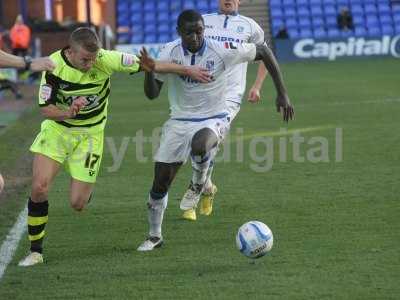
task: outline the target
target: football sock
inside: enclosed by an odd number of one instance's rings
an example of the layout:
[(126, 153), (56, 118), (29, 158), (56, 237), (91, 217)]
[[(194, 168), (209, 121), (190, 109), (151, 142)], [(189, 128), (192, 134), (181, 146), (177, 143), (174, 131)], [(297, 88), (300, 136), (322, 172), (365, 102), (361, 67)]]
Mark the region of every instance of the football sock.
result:
[(31, 247), (30, 248), (31, 252), (37, 252), (42, 253), (42, 245), (45, 234), (45, 227), (48, 221), (48, 201), (37, 203), (33, 202), (29, 197), (28, 204), (28, 233), (29, 239), (31, 243)]
[(212, 187), (212, 182), (211, 178), (214, 166), (214, 161), (213, 159), (210, 163), (206, 176), (206, 181), (204, 186), (204, 190), (210, 190)]
[(161, 230), (164, 213), (167, 206), (168, 200), (168, 193), (158, 193), (150, 191), (149, 195), (148, 206), (148, 211), (149, 233), (150, 237), (156, 237), (161, 238), (162, 235)]
[(193, 169), (192, 182), (195, 187), (200, 189), (201, 190), (206, 182), (208, 174), (210, 167), (213, 163), (212, 162), (217, 150), (216, 146), (209, 151), (206, 155), (202, 156), (191, 155), (192, 169)]

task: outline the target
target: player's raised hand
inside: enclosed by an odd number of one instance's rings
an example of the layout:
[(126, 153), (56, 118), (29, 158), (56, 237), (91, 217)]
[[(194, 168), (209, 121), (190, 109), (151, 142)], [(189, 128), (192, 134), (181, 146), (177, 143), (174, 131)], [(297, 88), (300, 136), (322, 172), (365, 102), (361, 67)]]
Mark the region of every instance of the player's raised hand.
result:
[(260, 96), (260, 90), (254, 86), (250, 89), (248, 96), (248, 101), (251, 103), (255, 103), (259, 102), (261, 97)]
[(200, 82), (201, 83), (208, 83), (214, 80), (212, 76), (207, 69), (197, 66), (188, 66), (187, 69), (187, 76), (188, 76), (193, 79)]
[(295, 115), (293, 106), (292, 105), (287, 94), (278, 94), (277, 98), (276, 99), (276, 103), (277, 111), (281, 113), (282, 113), (283, 119), (283, 120), (287, 122), (294, 119), (294, 115)]
[(85, 97), (81, 96), (75, 99), (74, 100), (69, 108), (69, 114), (70, 118), (74, 118), (84, 106), (86, 106), (88, 102), (87, 101)]
[(55, 65), (53, 61), (50, 58), (46, 57), (41, 57), (43, 58), (39, 58), (33, 59), (31, 64), (30, 69), (35, 72), (40, 71), (53, 71), (55, 67)]
[(140, 57), (139, 55), (140, 62), (139, 60), (140, 68), (146, 72), (150, 72), (154, 71), (155, 67), (155, 60), (149, 56), (149, 55), (145, 47), (143, 47), (140, 51)]

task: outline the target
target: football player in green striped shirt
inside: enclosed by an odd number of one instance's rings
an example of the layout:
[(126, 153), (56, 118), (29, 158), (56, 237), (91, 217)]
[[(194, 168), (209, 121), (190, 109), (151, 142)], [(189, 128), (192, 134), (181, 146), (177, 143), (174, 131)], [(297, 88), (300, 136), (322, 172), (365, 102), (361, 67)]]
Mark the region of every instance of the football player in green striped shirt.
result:
[(42, 123), (40, 132), (34, 141), (30, 149), (34, 154), (33, 165), (33, 174), (31, 195), (28, 201), (28, 234), (31, 245), (29, 255), (19, 262), (19, 266), (30, 266), (43, 262), (42, 245), (45, 234), (45, 226), (48, 220), (48, 192), (53, 180), (63, 165), (71, 175), (70, 192), (70, 204), (74, 210), (81, 211), (90, 199), (95, 181), (98, 174), (103, 152), (103, 133), (107, 118), (107, 109), (110, 92), (110, 76), (115, 72), (135, 73), (142, 70), (160, 72), (171, 72), (192, 77), (203, 82), (211, 81), (206, 70), (195, 67), (190, 68), (174, 64), (168, 64), (154, 61), (148, 57), (144, 57), (141, 62), (135, 55), (101, 49), (96, 35), (90, 28), (79, 28), (71, 34), (68, 47), (53, 53), (50, 57), (57, 66), (53, 71), (43, 73), (39, 93), (39, 105), (42, 113), (46, 118)]

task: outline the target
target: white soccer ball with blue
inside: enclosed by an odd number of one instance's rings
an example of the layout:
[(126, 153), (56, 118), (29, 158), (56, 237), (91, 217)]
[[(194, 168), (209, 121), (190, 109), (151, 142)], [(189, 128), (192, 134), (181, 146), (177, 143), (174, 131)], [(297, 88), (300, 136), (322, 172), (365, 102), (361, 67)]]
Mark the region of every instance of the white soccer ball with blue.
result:
[(249, 221), (241, 226), (238, 231), (236, 238), (236, 244), (241, 253), (250, 258), (256, 259), (261, 257), (268, 253), (271, 249), (273, 245), (273, 236), (272, 232), (269, 227), (265, 224), (261, 222), (257, 221)]

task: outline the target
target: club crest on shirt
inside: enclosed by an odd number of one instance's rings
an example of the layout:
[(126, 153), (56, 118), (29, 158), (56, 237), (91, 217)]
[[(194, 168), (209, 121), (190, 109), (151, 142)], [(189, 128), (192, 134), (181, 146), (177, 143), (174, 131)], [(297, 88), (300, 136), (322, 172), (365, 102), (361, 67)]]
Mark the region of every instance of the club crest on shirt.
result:
[(210, 60), (206, 61), (206, 69), (211, 72), (212, 71), (214, 70), (215, 62), (213, 60)]
[(40, 89), (40, 98), (45, 101), (49, 100), (51, 98), (52, 88), (51, 86), (47, 84), (43, 84)]
[(244, 27), (242, 26), (238, 26), (237, 28), (237, 32), (240, 33), (242, 33), (244, 31)]

